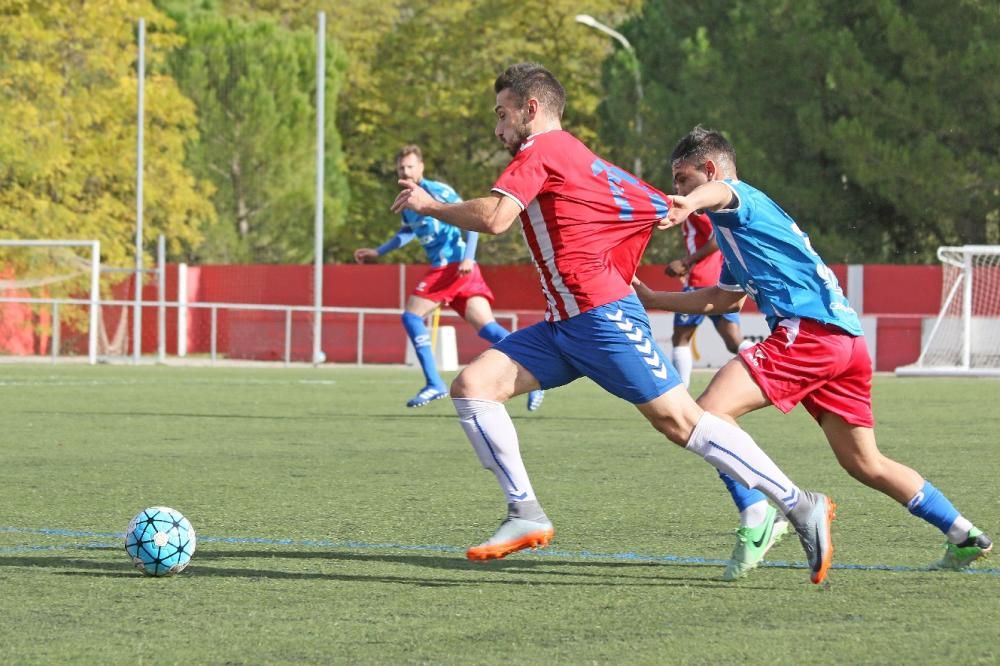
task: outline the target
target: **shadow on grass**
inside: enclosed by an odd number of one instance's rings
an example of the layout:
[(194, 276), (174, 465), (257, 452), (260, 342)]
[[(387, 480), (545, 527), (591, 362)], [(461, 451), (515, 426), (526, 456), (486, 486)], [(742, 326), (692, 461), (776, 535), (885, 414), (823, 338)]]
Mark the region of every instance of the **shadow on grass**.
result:
[[(676, 575), (680, 569), (705, 568), (709, 565), (696, 563), (614, 562), (590, 560), (538, 559), (504, 560), (481, 563), (467, 561), (459, 555), (452, 556), (413, 554), (361, 553), (350, 551), (317, 551), (313, 552), (268, 550), (244, 551), (209, 551), (197, 552), (190, 568), (174, 578), (221, 577), (226, 578), (385, 583), (430, 587), (474, 587), (484, 585), (550, 585), (576, 587), (648, 587), (667, 586), (718, 589), (734, 586), (708, 577)], [(110, 557), (98, 559), (60, 556), (26, 556), (0, 557), (0, 568), (48, 568), (61, 576), (144, 577), (131, 568), (127, 560), (116, 552), (113, 562)], [(265, 560), (319, 560), (330, 564), (351, 563), (399, 564), (437, 570), (456, 577), (443, 578), (375, 573), (351, 573), (344, 571), (292, 571), (255, 566), (246, 568), (222, 567), (214, 565), (227, 559)], [(771, 589), (766, 586), (756, 588), (741, 583), (738, 589)]]

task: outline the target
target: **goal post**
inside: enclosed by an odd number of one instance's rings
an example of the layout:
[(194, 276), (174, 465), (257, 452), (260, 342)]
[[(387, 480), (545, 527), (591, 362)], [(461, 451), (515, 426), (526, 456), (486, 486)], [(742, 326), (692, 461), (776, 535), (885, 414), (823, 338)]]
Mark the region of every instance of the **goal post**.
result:
[(1000, 246), (977, 245), (939, 247), (936, 254), (943, 265), (941, 310), (932, 323), (924, 322), (920, 357), (914, 364), (897, 368), (895, 373), (900, 376), (1000, 376)]
[[(0, 269), (10, 271), (11, 279), (0, 279), (0, 304), (49, 305), (56, 307), (59, 303), (84, 304), (89, 307), (87, 333), (88, 363), (97, 364), (100, 297), (100, 242), (96, 240), (22, 240), (0, 239)], [(8, 257), (4, 257), (2, 248), (89, 248), (89, 293), (87, 299), (65, 298), (51, 298), (16, 295), (29, 287), (53, 284), (75, 277), (75, 274), (64, 276), (44, 276), (31, 280), (18, 280), (15, 275), (19, 267)], [(15, 295), (9, 295), (12, 291)]]

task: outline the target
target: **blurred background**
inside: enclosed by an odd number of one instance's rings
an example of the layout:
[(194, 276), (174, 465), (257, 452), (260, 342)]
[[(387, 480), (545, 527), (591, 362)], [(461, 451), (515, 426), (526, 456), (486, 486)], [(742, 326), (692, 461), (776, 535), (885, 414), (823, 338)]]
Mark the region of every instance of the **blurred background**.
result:
[[(545, 64), (564, 83), (569, 97), (563, 126), (605, 157), (670, 192), (669, 155), (677, 139), (697, 123), (723, 131), (737, 148), (741, 177), (766, 191), (794, 216), (830, 265), (934, 264), (939, 245), (1000, 244), (1000, 15), (994, 2), (910, 0), (703, 0), (697, 4), (675, 0), (489, 0), (325, 0), (0, 0), (0, 239), (83, 239), (100, 241), (103, 298), (135, 299), (122, 274), (143, 274), (148, 289), (173, 266), (350, 264), (355, 247), (379, 245), (399, 227), (388, 208), (397, 190), (393, 155), (406, 142), (423, 147), (427, 178), (448, 182), (466, 199), (485, 194), (509, 158), (493, 135), (494, 78), (513, 62), (532, 60)], [(28, 267), (33, 260), (52, 273), (84, 274), (85, 264), (51, 251), (40, 261), (4, 248), (10, 288), (36, 288)], [(518, 232), (480, 241), (478, 260), (485, 265), (521, 264), (529, 260)], [(657, 233), (643, 261), (660, 265), (682, 252), (679, 233)], [(368, 306), (318, 293), (305, 273), (298, 304)], [(317, 49), (323, 43), (322, 132), (317, 132)], [(392, 254), (392, 261), (406, 264), (425, 260), (418, 243)], [(169, 284), (146, 299), (176, 298), (177, 287)], [(321, 188), (317, 188), (317, 135), (322, 135)], [(940, 302), (940, 277), (929, 298), (931, 314)], [(245, 302), (274, 303), (244, 288)], [(79, 294), (85, 287), (67, 282), (61, 295)], [(384, 302), (399, 306), (394, 285)], [(116, 283), (105, 275), (115, 267), (122, 272)], [(138, 26), (144, 24), (141, 68)], [(144, 227), (137, 240), (138, 206)], [(143, 157), (135, 150), (140, 129)]]

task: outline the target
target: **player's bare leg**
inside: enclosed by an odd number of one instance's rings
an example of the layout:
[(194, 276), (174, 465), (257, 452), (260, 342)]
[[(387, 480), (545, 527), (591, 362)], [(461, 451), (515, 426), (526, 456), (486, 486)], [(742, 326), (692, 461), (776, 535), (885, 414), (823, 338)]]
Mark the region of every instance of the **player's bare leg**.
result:
[(725, 364), (713, 377), (705, 391), (698, 397), (697, 402), (702, 408), (734, 424), (739, 417), (770, 405), (770, 401), (753, 379), (742, 360), (735, 358)]
[(873, 429), (849, 424), (838, 415), (828, 413), (823, 415), (821, 425), (840, 465), (853, 477), (868, 486), (884, 493), (906, 507), (910, 512), (939, 528), (947, 537), (945, 556), (933, 567), (944, 569), (963, 569), (976, 560), (989, 554), (993, 547), (990, 538), (959, 513), (942, 493), (913, 469), (886, 456), (878, 449)]
[(753, 342), (744, 338), (739, 324), (735, 321), (728, 320), (720, 317), (715, 322), (715, 328), (730, 353), (735, 354), (747, 347), (752, 346)]
[(536, 498), (520, 454), (517, 433), (503, 403), (512, 397), (538, 388), (538, 382), (528, 370), (501, 352), (490, 348), (467, 366), (451, 384), (451, 394), (463, 428), (483, 466), (493, 472), (507, 499), (508, 515), (490, 539), (467, 550), (467, 558), (474, 560), (498, 559), (522, 549), (547, 545), (554, 534), (554, 528)]
[(850, 425), (842, 418), (830, 412), (822, 416), (821, 426), (841, 467), (860, 482), (887, 495), (904, 505), (919, 491), (924, 481), (920, 474), (914, 470), (883, 455), (877, 446), (873, 428)]
[[(494, 344), (509, 335), (509, 331), (495, 321), (494, 315), (489, 300), (481, 296), (472, 296), (465, 304), (464, 318), (477, 332), (480, 337)], [(536, 411), (541, 407), (544, 397), (544, 391), (539, 388), (528, 392), (527, 407), (529, 411)]]

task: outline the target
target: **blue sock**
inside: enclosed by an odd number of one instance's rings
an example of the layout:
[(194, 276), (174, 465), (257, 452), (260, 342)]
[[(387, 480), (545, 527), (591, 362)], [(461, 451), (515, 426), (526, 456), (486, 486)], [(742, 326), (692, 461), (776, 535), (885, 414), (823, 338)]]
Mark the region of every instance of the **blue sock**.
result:
[(482, 327), (478, 332), (479, 337), (495, 344), (509, 335), (509, 332), (495, 321), (491, 321)]
[(947, 535), (952, 525), (960, 515), (949, 500), (933, 485), (929, 481), (925, 481), (923, 487), (906, 505), (909, 512), (933, 525)]
[(749, 489), (734, 479), (723, 472), (719, 471), (719, 476), (724, 483), (739, 511), (742, 512), (748, 507), (761, 501), (766, 501), (767, 497), (760, 491), (755, 489)]
[(404, 312), (402, 316), (402, 323), (412, 343), (428, 385), (444, 389), (444, 383), (437, 371), (430, 341), (430, 335), (422, 318), (410, 312)]

